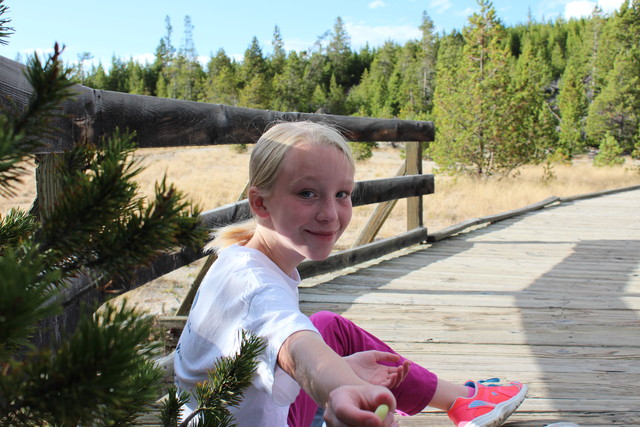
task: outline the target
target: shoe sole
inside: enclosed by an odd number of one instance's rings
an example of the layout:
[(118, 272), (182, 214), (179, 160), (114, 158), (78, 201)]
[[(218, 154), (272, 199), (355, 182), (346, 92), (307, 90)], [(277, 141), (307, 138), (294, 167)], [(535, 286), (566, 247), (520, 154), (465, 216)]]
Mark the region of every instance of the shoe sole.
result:
[(506, 421), (509, 416), (513, 414), (526, 397), (528, 390), (527, 384), (523, 384), (519, 393), (510, 399), (497, 405), (492, 411), (482, 416), (481, 416), (466, 424), (465, 427), (496, 427), (501, 425)]

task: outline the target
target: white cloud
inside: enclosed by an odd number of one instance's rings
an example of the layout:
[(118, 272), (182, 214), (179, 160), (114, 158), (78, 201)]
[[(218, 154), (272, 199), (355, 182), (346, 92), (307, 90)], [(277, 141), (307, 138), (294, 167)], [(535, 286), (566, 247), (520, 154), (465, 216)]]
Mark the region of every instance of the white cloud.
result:
[(452, 3), (451, 0), (431, 0), (429, 3), (429, 8), (432, 8), (436, 10), (436, 13), (441, 14), (445, 12), (452, 7)]
[(571, 1), (565, 5), (564, 17), (568, 20), (574, 18), (586, 17), (590, 15), (594, 9), (596, 3), (591, 1)]
[(614, 11), (619, 9), (623, 2), (623, 0), (600, 0), (596, 3), (602, 8), (604, 12), (610, 13)]
[(145, 53), (143, 54), (133, 55), (133, 58), (132, 56), (133, 61), (138, 63), (143, 64), (153, 63), (155, 60), (155, 55), (150, 53)]
[(456, 15), (466, 17), (468, 18), (476, 12), (476, 10), (470, 7), (467, 8), (463, 10), (457, 11), (456, 10)]
[(590, 1), (583, 0), (579, 1), (571, 1), (566, 4), (564, 14), (565, 19), (587, 17), (591, 15), (596, 5), (596, 4), (606, 13), (610, 13), (619, 8), (623, 1), (624, 0), (608, 0)]
[(386, 6), (383, 0), (374, 0), (373, 2), (369, 3), (368, 7), (372, 9), (376, 9), (377, 8)]
[(351, 38), (352, 49), (357, 49), (364, 46), (368, 43), (370, 47), (382, 46), (385, 42), (390, 40), (401, 44), (412, 39), (418, 39), (422, 36), (419, 29), (413, 26), (408, 25), (394, 26), (373, 26), (359, 25), (346, 22), (345, 27)]

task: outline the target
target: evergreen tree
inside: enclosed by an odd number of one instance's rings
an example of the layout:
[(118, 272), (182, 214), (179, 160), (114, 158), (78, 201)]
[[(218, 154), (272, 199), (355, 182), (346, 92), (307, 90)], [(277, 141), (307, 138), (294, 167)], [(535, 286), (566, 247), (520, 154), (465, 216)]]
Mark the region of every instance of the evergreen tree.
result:
[[(438, 145), (438, 141), (443, 137), (453, 143), (452, 147), (458, 147), (461, 143), (455, 130), (459, 127), (458, 117), (461, 112), (462, 107), (466, 101), (465, 94), (457, 90), (459, 82), (463, 77), (459, 75), (461, 71), (462, 57), (462, 52), (464, 41), (459, 33), (455, 32), (442, 39), (438, 51), (438, 60), (436, 64), (436, 79), (433, 114), (437, 124), (436, 131), (436, 140), (431, 142), (428, 152), (430, 156), (437, 156), (441, 149)], [(453, 172), (453, 164), (445, 167)], [(442, 163), (446, 157), (442, 156)]]
[(561, 18), (559, 18), (552, 24), (547, 41), (547, 48), (549, 52), (553, 78), (560, 78), (562, 75), (566, 66), (567, 36), (567, 27), (566, 22)]
[(419, 110), (429, 114), (431, 110), (433, 102), (435, 79), (435, 69), (437, 49), (437, 39), (433, 22), (425, 10), (420, 28), (422, 33), (421, 44), (421, 48), (418, 54), (419, 72), (421, 83), (420, 106)]
[(0, 0), (0, 46), (8, 44), (7, 38), (14, 33), (14, 28), (7, 25), (12, 21), (5, 16), (9, 8), (3, 4), (5, 0)]
[[(205, 231), (199, 228), (195, 210), (191, 209), (177, 190), (163, 182), (158, 185), (155, 200), (146, 204), (137, 194), (137, 186), (132, 180), (140, 171), (132, 157), (132, 136), (117, 133), (98, 147), (81, 144), (65, 154), (58, 173), (62, 188), (52, 206), (40, 208), (37, 216), (14, 210), (0, 220), (0, 277), (3, 297), (0, 301), (0, 364), (4, 373), (0, 378), (0, 423), (4, 425), (89, 425), (108, 422), (131, 423), (139, 411), (158, 397), (161, 372), (151, 361), (158, 347), (150, 341), (151, 320), (125, 306), (110, 306), (92, 316), (84, 316), (73, 334), (63, 337), (60, 346), (34, 348), (31, 338), (40, 320), (60, 312), (62, 305), (60, 294), (68, 281), (81, 273), (89, 275), (95, 286), (106, 287), (115, 279), (124, 278), (137, 267), (146, 264), (161, 251), (181, 245), (201, 246)], [(56, 46), (54, 53), (44, 65), (37, 56), (29, 61), (27, 75), (34, 91), (26, 111), (4, 111), (0, 118), (0, 142), (3, 158), (0, 186), (6, 191), (19, 176), (19, 162), (41, 144), (42, 136), (50, 132), (49, 126), (60, 101), (70, 96), (69, 70), (65, 70), (59, 60), (60, 51)]]
[(608, 77), (607, 85), (591, 104), (587, 120), (586, 129), (590, 139), (597, 145), (601, 144), (607, 135), (613, 136), (620, 144), (625, 152), (631, 152), (634, 146), (636, 137), (640, 128), (640, 80), (637, 67), (634, 62), (631, 52), (625, 51), (616, 56), (615, 64)]
[(169, 97), (168, 93), (166, 77), (165, 76), (166, 71), (173, 61), (175, 53), (175, 49), (172, 44), (172, 28), (169, 16), (165, 16), (165, 34), (161, 39), (156, 49), (154, 61), (151, 68), (151, 81), (149, 82), (152, 94), (161, 97)]
[[(304, 78), (308, 85), (313, 88), (313, 94), (311, 104), (312, 111), (318, 111), (324, 107), (324, 103), (319, 104), (321, 97), (316, 96), (316, 91), (327, 91), (330, 83), (330, 73), (327, 75), (327, 70), (329, 69), (327, 56), (323, 44), (324, 39), (329, 35), (328, 31), (318, 38), (311, 49), (303, 54), (306, 59)], [(323, 94), (325, 101), (327, 99)]]
[(114, 55), (112, 58), (111, 65), (107, 81), (107, 85), (106, 89), (112, 91), (128, 93), (129, 89), (129, 81), (127, 67), (126, 63), (119, 58)]
[(609, 133), (618, 141), (624, 152), (628, 153), (632, 152), (640, 127), (640, 48), (637, 41), (640, 36), (640, 0), (630, 2), (626, 0), (621, 7), (619, 13), (612, 19), (611, 30), (618, 51), (613, 62), (613, 67), (607, 76), (605, 85), (590, 106), (587, 121), (586, 129), (590, 139), (598, 146)]
[(204, 73), (200, 64), (197, 58), (197, 52), (193, 40), (193, 27), (190, 16), (186, 15), (184, 19), (185, 32), (183, 45), (167, 67), (163, 68), (163, 73), (167, 87), (167, 96), (171, 98), (181, 99), (195, 101), (201, 98), (201, 94), (204, 78)]
[(504, 44), (505, 36), (504, 28), (497, 17), (490, 1), (479, 0), (480, 12), (474, 14), (469, 18), (470, 26), (464, 29), (465, 42), (457, 81), (437, 83), (455, 85), (447, 95), (436, 99), (435, 116), (439, 131), (435, 141), (431, 145), (431, 153), (439, 167), (445, 170), (472, 173), (478, 176), (488, 176), (497, 172), (507, 173), (523, 162), (520, 150), (511, 150), (510, 145), (514, 138), (513, 128), (503, 124), (504, 119), (519, 112), (510, 110), (509, 88), (509, 46)]
[(404, 119), (427, 120), (432, 108), (435, 70), (428, 67), (435, 67), (435, 51), (432, 59), (427, 59), (427, 52), (423, 51), (423, 46), (418, 42), (409, 41), (399, 50), (395, 67), (389, 82), (390, 99), (393, 110), (393, 115)]
[(270, 106), (271, 90), (271, 83), (265, 74), (257, 74), (246, 83), (239, 93), (239, 105), (247, 108), (266, 109)]
[(78, 55), (78, 63), (77, 63), (75, 76), (72, 77), (81, 84), (84, 85), (86, 79), (85, 62), (93, 59), (93, 55), (89, 52), (83, 52)]
[(226, 54), (224, 49), (219, 49), (215, 56), (210, 57), (207, 67), (207, 75), (205, 79), (203, 99), (204, 102), (215, 103), (236, 106), (239, 99), (237, 78), (237, 66)]
[(279, 27), (275, 25), (272, 43), (273, 52), (269, 59), (271, 71), (271, 75), (281, 74), (283, 71), (287, 57)]
[(145, 74), (143, 68), (140, 64), (136, 62), (131, 59), (127, 64), (127, 69), (129, 77), (127, 84), (128, 89), (128, 93), (134, 94), (145, 95), (150, 95), (150, 93), (147, 89), (145, 82)]
[(338, 85), (337, 80), (335, 74), (332, 74), (330, 82), (329, 91), (327, 101), (325, 105), (327, 113), (332, 114), (342, 115), (346, 114), (345, 105), (346, 96), (342, 87)]
[(590, 19), (586, 24), (586, 27), (582, 37), (583, 49), (586, 65), (586, 92), (587, 98), (591, 103), (604, 86), (605, 77), (611, 67), (612, 63), (609, 45), (610, 45), (606, 28), (606, 21), (602, 9), (596, 5)]
[(108, 77), (101, 62), (97, 66), (93, 66), (85, 82), (86, 86), (96, 89), (107, 89), (108, 83)]
[(249, 46), (245, 51), (242, 65), (241, 66), (241, 77), (243, 82), (247, 83), (253, 79), (256, 75), (265, 75), (267, 71), (267, 64), (258, 40), (254, 35)]
[[(214, 366), (209, 372), (209, 381), (202, 383), (197, 383), (195, 393), (198, 403), (197, 408), (181, 422), (180, 427), (187, 427), (191, 421), (200, 417), (198, 425), (222, 427), (235, 425), (229, 407), (238, 405), (242, 400), (244, 391), (251, 383), (258, 365), (256, 358), (267, 348), (265, 340), (244, 332), (240, 335), (240, 348), (237, 354), (231, 357), (223, 357), (217, 360)], [(177, 415), (179, 407), (188, 401), (188, 395), (184, 393), (178, 394), (175, 387), (170, 387), (168, 398), (163, 404), (161, 419), (164, 427), (178, 427)]]
[(513, 166), (516, 167), (524, 163), (535, 162), (542, 160), (545, 152), (554, 147), (557, 137), (555, 129), (557, 123), (546, 98), (547, 94), (545, 88), (549, 85), (551, 78), (551, 72), (540, 53), (535, 54), (533, 44), (527, 39), (521, 49), (521, 53), (517, 61), (511, 81), (509, 98), (511, 103), (511, 115), (503, 120), (504, 126), (510, 126), (513, 134), (512, 141), (506, 148), (511, 154), (513, 158)]
[(391, 41), (387, 41), (376, 53), (369, 71), (365, 73), (361, 79), (360, 84), (352, 89), (349, 95), (348, 102), (351, 109), (358, 111), (359, 115), (383, 118), (391, 118), (398, 113), (398, 109), (394, 95), (390, 91), (390, 82), (396, 66), (398, 52), (399, 48), (397, 44)]
[[(163, 181), (157, 185), (155, 197), (148, 204), (139, 196), (134, 178), (141, 170), (133, 156), (133, 136), (116, 132), (97, 146), (80, 143), (64, 155), (57, 173), (61, 188), (52, 204), (42, 205), (33, 214), (12, 209), (0, 222), (0, 306), (0, 425), (131, 425), (142, 411), (159, 397), (163, 371), (152, 362), (159, 345), (150, 340), (152, 319), (126, 306), (110, 304), (93, 314), (83, 314), (75, 330), (62, 335), (56, 347), (43, 345), (35, 347), (33, 337), (42, 319), (61, 313), (65, 286), (79, 274), (87, 275), (95, 287), (108, 290), (119, 279), (126, 280), (130, 272), (166, 250), (186, 245), (195, 249), (202, 247), (206, 234), (199, 224), (196, 209), (189, 206), (180, 192)], [(52, 135), (51, 120), (58, 115), (59, 102), (72, 96), (70, 70), (65, 70), (60, 60), (60, 51), (56, 43), (53, 55), (43, 64), (36, 55), (29, 61), (26, 76), (34, 90), (24, 111), (4, 107), (0, 119), (0, 196), (13, 196), (13, 184), (20, 180), (22, 161), (35, 150), (43, 148), (43, 137)], [(211, 381), (200, 385), (197, 398), (204, 424), (228, 425), (218, 421), (233, 422), (227, 406), (238, 404), (256, 369), (255, 357), (265, 349), (263, 339), (244, 333), (238, 354), (220, 361), (210, 373)], [(163, 410), (164, 425), (175, 425), (179, 404)], [(4, 36), (6, 20), (0, 20), (0, 36)], [(0, 19), (7, 10), (0, 1)]]
[(318, 84), (315, 87), (311, 99), (310, 106), (312, 111), (318, 113), (326, 113), (325, 106), (327, 102), (327, 97), (326, 92), (324, 88)]
[(254, 36), (249, 47), (244, 54), (244, 60), (240, 68), (241, 82), (241, 88), (239, 94), (239, 105), (248, 108), (267, 109), (270, 104), (271, 90), (271, 79), (267, 72), (267, 63), (257, 38)]
[(599, 167), (620, 165), (624, 163), (624, 158), (622, 157), (623, 149), (615, 138), (610, 134), (606, 134), (600, 145), (598, 154), (594, 157), (593, 164)]
[(587, 107), (586, 91), (583, 82), (583, 74), (580, 73), (579, 59), (572, 59), (569, 63), (563, 75), (560, 85), (560, 92), (558, 98), (558, 104), (561, 118), (560, 123), (560, 129), (557, 153), (558, 159), (571, 160), (574, 156), (583, 152), (585, 144), (583, 136), (583, 121), (586, 115)]
[(347, 32), (343, 20), (337, 16), (332, 32), (330, 34), (330, 39), (326, 51), (327, 58), (330, 69), (329, 75), (334, 75), (336, 80), (336, 84), (342, 87), (349, 87), (352, 83), (352, 78), (349, 73), (350, 69), (351, 48), (350, 47), (350, 37)]
[(285, 63), (284, 68), (281, 73), (278, 73), (274, 76), (272, 88), (272, 99), (271, 106), (274, 110), (281, 111), (289, 111), (310, 112), (309, 100), (312, 96), (311, 87), (304, 77), (305, 65), (304, 56), (298, 55), (295, 51), (290, 53)]

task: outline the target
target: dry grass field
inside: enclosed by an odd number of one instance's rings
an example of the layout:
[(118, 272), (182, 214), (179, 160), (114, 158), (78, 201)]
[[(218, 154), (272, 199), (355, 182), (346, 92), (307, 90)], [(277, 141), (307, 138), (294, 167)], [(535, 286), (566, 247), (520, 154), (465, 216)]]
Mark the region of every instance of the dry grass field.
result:
[[(590, 159), (586, 157), (577, 160), (571, 165), (554, 165), (555, 179), (545, 182), (543, 168), (536, 166), (524, 167), (516, 178), (476, 180), (470, 178), (435, 175), (435, 194), (424, 196), (424, 223), (432, 232), (463, 221), (525, 206), (552, 196), (568, 196), (640, 184), (639, 166), (628, 161), (624, 166), (605, 168), (594, 168)], [(138, 180), (143, 194), (152, 193), (155, 184), (165, 173), (168, 180), (206, 211), (236, 201), (246, 184), (249, 153), (236, 153), (230, 146), (214, 146), (210, 147), (140, 149), (135, 156), (145, 168)], [(179, 305), (182, 297), (198, 271), (200, 261), (127, 294), (127, 298), (134, 298), (139, 307), (155, 314), (171, 314)], [(403, 160), (400, 149), (387, 146), (375, 150), (372, 158), (357, 164), (356, 180), (367, 180), (393, 176)], [(29, 208), (35, 195), (35, 185), (33, 177), (33, 165), (28, 165), (29, 171), (17, 197), (0, 200), (0, 215), (12, 207)], [(406, 203), (400, 200), (378, 237), (390, 237), (406, 230)], [(374, 207), (367, 206), (355, 208), (352, 224), (340, 241), (338, 249), (349, 247)], [(432, 173), (434, 163), (424, 160), (422, 173)]]
[[(577, 160), (571, 165), (554, 165), (555, 179), (545, 182), (542, 166), (529, 166), (521, 169), (517, 177), (505, 179), (492, 178), (480, 180), (465, 177), (435, 176), (435, 194), (424, 197), (424, 222), (431, 232), (470, 219), (522, 207), (552, 196), (567, 196), (640, 184), (639, 165), (633, 169), (629, 159), (624, 166), (600, 168), (593, 167), (590, 159), (586, 157)], [(205, 211), (236, 201), (243, 190), (247, 177), (249, 153), (238, 153), (229, 146), (141, 149), (135, 153), (144, 169), (139, 178), (141, 190), (144, 194), (152, 193), (155, 183), (164, 176)], [(358, 163), (356, 181), (389, 177), (394, 175), (402, 161), (400, 148), (387, 146), (375, 150), (372, 158)], [(12, 207), (29, 208), (35, 195), (35, 185), (33, 177), (33, 165), (28, 165), (29, 172), (25, 176), (24, 185), (20, 187), (18, 196), (10, 199), (0, 199), (0, 215)], [(389, 237), (405, 230), (405, 203), (401, 200), (380, 233), (380, 237)], [(350, 230), (341, 238), (340, 247), (348, 247), (374, 207), (356, 207)], [(422, 173), (432, 173), (434, 163), (424, 160)]]

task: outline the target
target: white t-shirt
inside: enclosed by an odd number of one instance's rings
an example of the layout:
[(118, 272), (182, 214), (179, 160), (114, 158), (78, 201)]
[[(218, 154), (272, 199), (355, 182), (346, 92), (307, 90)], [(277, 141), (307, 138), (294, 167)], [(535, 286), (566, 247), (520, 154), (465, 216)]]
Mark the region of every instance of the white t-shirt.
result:
[[(299, 311), (298, 288), (300, 278), (296, 270), (291, 278), (281, 270), (265, 255), (259, 251), (234, 244), (220, 252), (219, 256), (207, 273), (196, 295), (186, 324), (176, 349), (174, 363), (176, 385), (182, 390), (192, 390), (196, 382), (207, 380), (209, 371), (218, 357), (236, 354), (239, 350), (241, 330), (245, 330), (267, 339), (267, 349), (259, 356), (257, 372), (250, 387), (245, 391), (243, 400), (239, 407), (230, 409), (239, 426), (286, 426), (289, 405), (296, 399), (300, 389), (296, 381), (276, 365), (278, 352), (282, 344), (291, 334), (303, 330), (317, 331), (308, 317)], [(194, 397), (185, 409), (185, 416), (196, 408)]]

